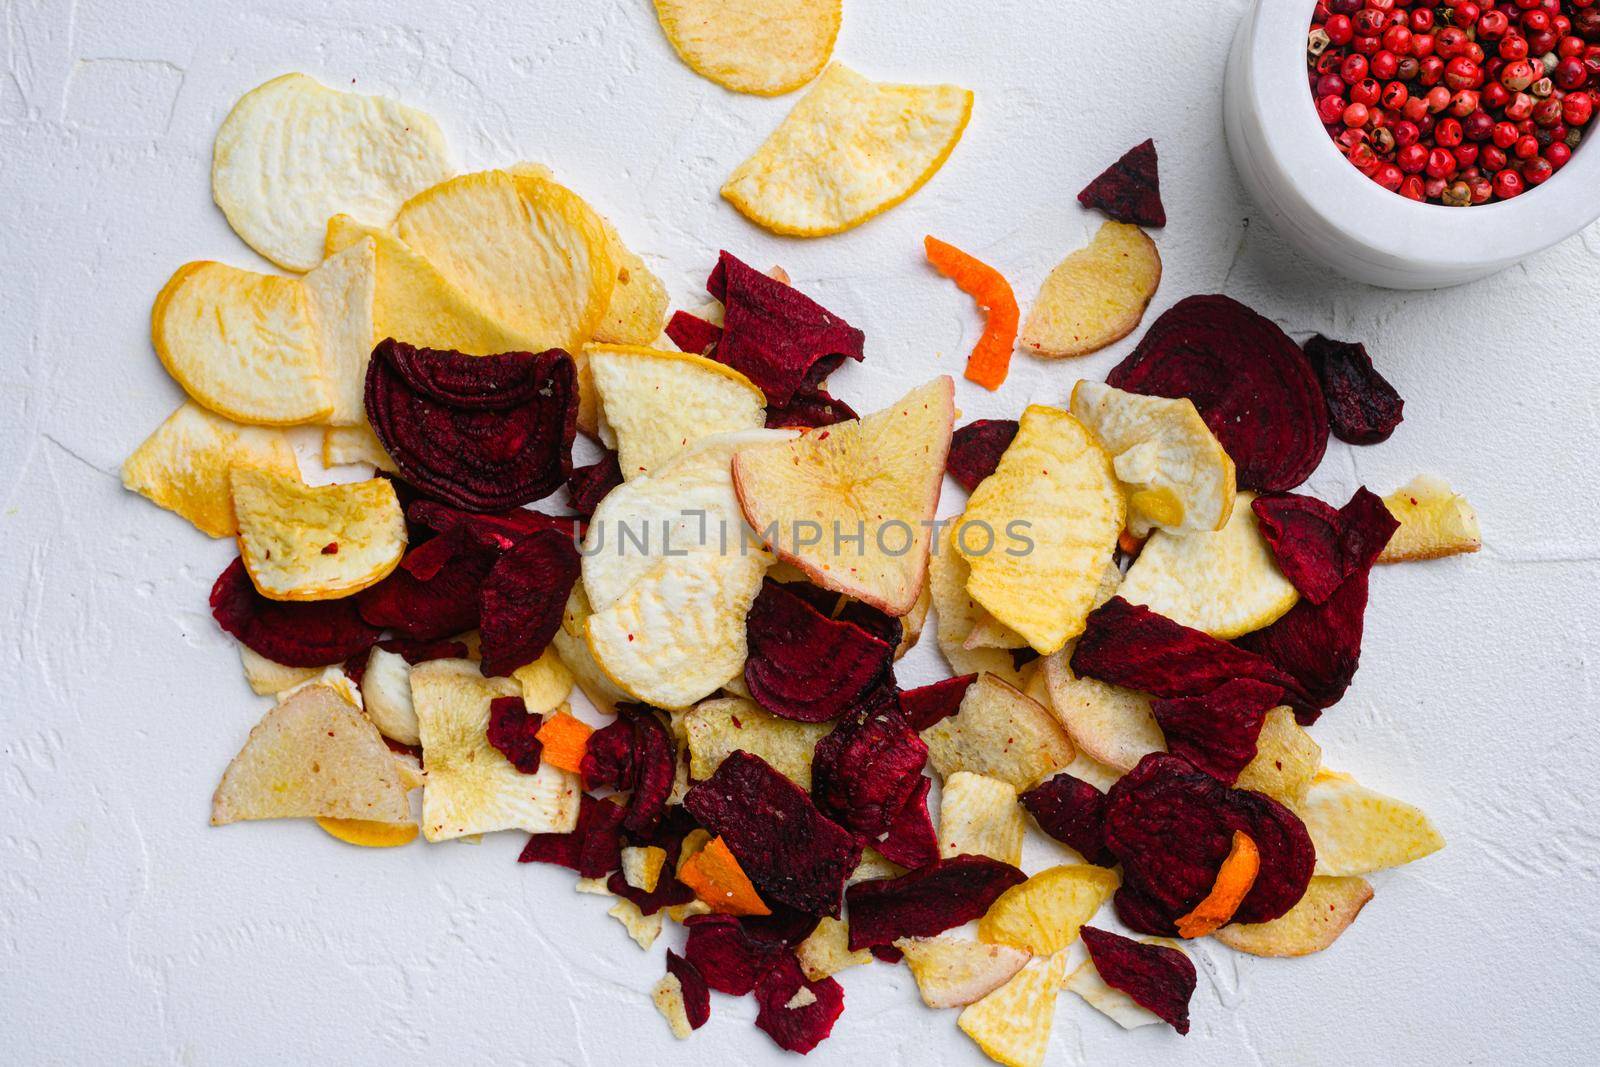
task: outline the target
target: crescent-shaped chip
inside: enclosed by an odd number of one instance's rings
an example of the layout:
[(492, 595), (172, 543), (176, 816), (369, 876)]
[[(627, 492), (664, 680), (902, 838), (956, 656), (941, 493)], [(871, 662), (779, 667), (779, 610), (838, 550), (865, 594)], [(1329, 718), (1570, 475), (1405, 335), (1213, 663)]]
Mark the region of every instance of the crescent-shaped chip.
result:
[(349, 596), (382, 580), (398, 565), (407, 544), (406, 522), (391, 480), (382, 478), (317, 487), (308, 486), (299, 479), (248, 467), (235, 467), (231, 475), (234, 504), (238, 516), (240, 554), (257, 590), (272, 600), (323, 600)]

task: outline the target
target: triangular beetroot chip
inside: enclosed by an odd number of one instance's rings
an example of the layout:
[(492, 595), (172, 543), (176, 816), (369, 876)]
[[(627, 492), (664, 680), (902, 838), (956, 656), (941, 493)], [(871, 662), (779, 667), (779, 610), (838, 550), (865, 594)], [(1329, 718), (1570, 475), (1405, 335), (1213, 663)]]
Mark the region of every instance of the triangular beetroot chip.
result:
[(1236, 465), (1238, 488), (1277, 492), (1296, 488), (1317, 468), (1325, 452), (1330, 428), (1319, 381), (1303, 350), (1274, 323), (1226, 295), (1187, 297), (1163, 314), (1148, 330), (1134, 352), (1108, 374), (1107, 383), (1115, 388), (1153, 396), (1189, 399)]
[(849, 947), (853, 951), (874, 946), (889, 945), (900, 937), (930, 937), (981, 917), (1005, 890), (1027, 879), (1016, 867), (984, 856), (964, 855), (939, 861), (895, 879), (864, 881), (850, 886), (846, 893), (849, 910)]
[(684, 311), (676, 311), (667, 324), (664, 331), (670, 340), (682, 351), (709, 357), (723, 335), (722, 328), (700, 317)]
[(621, 827), (624, 811), (618, 803), (584, 794), (580, 799), (579, 815), (575, 829), (568, 833), (532, 834), (518, 858), (519, 863), (539, 862), (560, 865), (576, 871), (584, 878), (603, 878), (620, 867)]
[(488, 573), (482, 585), (480, 624), (483, 673), (487, 676), (508, 676), (515, 670), (537, 659), (546, 649), (561, 624), (565, 604), (580, 573), (580, 555), (569, 535), (545, 530), (525, 537), (506, 550)]
[(1304, 349), (1320, 380), (1332, 433), (1341, 440), (1356, 445), (1374, 444), (1386, 440), (1403, 419), (1404, 402), (1392, 385), (1376, 370), (1363, 344), (1335, 341), (1317, 334), (1305, 344)]
[(952, 435), (950, 449), (946, 463), (946, 470), (957, 483), (970, 493), (994, 471), (1018, 432), (1020, 422), (1009, 419), (980, 419), (959, 428)]
[(870, 843), (885, 833), (924, 779), (921, 772), (928, 755), (928, 746), (909, 726), (897, 703), (885, 702), (874, 709), (858, 713), (842, 721), (814, 746), (812, 765), (812, 794), (819, 809)]
[(850, 622), (828, 618), (788, 586), (766, 579), (746, 618), (748, 653), (744, 680), (757, 703), (776, 716), (801, 722), (824, 722), (859, 707), (892, 677), (894, 646)]
[(933, 781), (923, 775), (881, 839), (870, 842), (886, 859), (910, 870), (918, 870), (940, 859), (937, 835), (928, 808), (928, 798)]
[(1104, 813), (1106, 798), (1095, 786), (1063, 771), (1021, 795), (1019, 800), (1045, 833), (1074, 849), (1089, 863), (1110, 867), (1116, 862), (1104, 843)]
[(631, 834), (650, 834), (654, 831), (665, 814), (675, 778), (676, 764), (671, 736), (654, 711), (646, 705), (622, 704), (617, 709), (619, 717), (627, 721), (633, 730), (634, 739), (632, 765), (631, 794), (624, 826)]
[(1110, 986), (1127, 994), (1137, 1003), (1170, 1024), (1182, 1035), (1190, 1032), (1189, 1004), (1197, 983), (1197, 969), (1185, 953), (1166, 946), (1148, 944), (1110, 932), (1085, 925), (1080, 933), (1098, 974)]
[(899, 702), (911, 728), (920, 732), (956, 713), (968, 688), (977, 679), (977, 674), (967, 674), (899, 692)]
[(1166, 216), (1159, 189), (1158, 157), (1153, 140), (1146, 140), (1129, 151), (1078, 194), (1078, 201), (1086, 207), (1095, 208), (1117, 221), (1148, 227), (1163, 227), (1166, 223)]
[(578, 401), (576, 368), (569, 354), (556, 349), (537, 354), (518, 352), (471, 357), (457, 352), (417, 348), (389, 338), (376, 346), (370, 360), (365, 389), (366, 414), (375, 434), (406, 480), (429, 496), (477, 512), (514, 507), (545, 497), (562, 484), (570, 471)]
[(1258, 738), (1267, 712), (1280, 704), (1284, 693), (1280, 687), (1242, 677), (1226, 683), (1204, 696), (1153, 700), (1151, 710), (1165, 737), (1169, 751), (1187, 759), (1198, 768), (1231, 785), (1256, 755)]
[(1252, 678), (1298, 693), (1296, 681), (1265, 658), (1178, 623), (1120, 597), (1114, 597), (1089, 615), (1070, 662), (1074, 673), (1166, 698), (1203, 695), (1236, 678)]
[[(407, 552), (400, 566), (382, 581), (352, 598), (363, 619), (373, 626), (392, 629), (414, 640), (431, 641), (476, 629), (480, 621), (481, 588), (499, 553), (475, 540), (465, 526), (440, 535)], [(428, 577), (419, 578), (414, 570)]]
[(789, 1052), (807, 1054), (827, 1037), (844, 1008), (842, 987), (831, 976), (815, 981), (807, 979), (794, 954), (785, 954), (757, 981), (755, 992), (759, 1008), (755, 1025), (768, 1034), (778, 1046)]
[(789, 950), (781, 944), (760, 942), (752, 938), (735, 917), (721, 914), (690, 916), (686, 921), (688, 932), (684, 953), (687, 960), (699, 971), (710, 988), (735, 997), (743, 996), (754, 990), (758, 981)]
[(574, 469), (568, 479), (568, 490), (573, 510), (583, 516), (590, 516), (603, 498), (623, 482), (617, 451), (608, 449), (601, 459), (590, 465)]
[(677, 979), (686, 1017), (691, 1030), (698, 1030), (709, 1018), (710, 1008), (708, 984), (697, 968), (686, 959), (669, 949), (666, 956), (666, 972)]
[(493, 699), (490, 704), (490, 718), (486, 733), (488, 742), (522, 773), (531, 775), (538, 771), (543, 746), (536, 736), (541, 724), (540, 716), (529, 714), (521, 697), (505, 696)]
[(723, 333), (712, 356), (744, 374), (762, 390), (771, 404), (782, 408), (805, 383), (815, 364), (830, 356), (862, 360), (864, 335), (795, 289), (756, 270), (724, 251), (708, 280), (707, 291), (725, 305)]
[(689, 789), (683, 804), (708, 831), (721, 837), (764, 899), (775, 900), (815, 915), (838, 916), (843, 885), (860, 860), (861, 846), (850, 832), (821, 813), (806, 792), (757, 756), (739, 749), (725, 758), (712, 777)]
[(585, 789), (611, 789), (622, 791), (633, 788), (636, 737), (633, 725), (627, 718), (620, 716), (613, 722), (590, 735), (580, 766)]
[(364, 620), (352, 598), (296, 602), (271, 600), (259, 594), (239, 557), (219, 575), (210, 593), (210, 609), (219, 626), (251, 650), (275, 662), (292, 667), (320, 667), (346, 660), (369, 649), (381, 635), (381, 628)]

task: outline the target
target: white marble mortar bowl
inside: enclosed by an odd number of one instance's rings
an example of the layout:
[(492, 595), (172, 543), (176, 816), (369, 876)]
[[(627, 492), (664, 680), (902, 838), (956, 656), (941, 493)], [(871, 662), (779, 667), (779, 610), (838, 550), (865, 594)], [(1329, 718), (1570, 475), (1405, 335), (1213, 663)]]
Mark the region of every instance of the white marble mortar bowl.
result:
[[(1277, 232), (1304, 254), (1349, 277), (1378, 286), (1397, 289), (1431, 289), (1460, 284), (1489, 276), (1577, 233), (1600, 216), (1600, 145), (1579, 144), (1567, 165), (1544, 184), (1514, 199), (1464, 208), (1415, 203), (1376, 184), (1345, 161), (1318, 118), (1306, 74), (1306, 41), (1316, 0), (1258, 0), (1237, 31), (1224, 83), (1224, 124), (1230, 151), (1241, 180)], [(1584, 130), (1600, 132), (1600, 121)]]

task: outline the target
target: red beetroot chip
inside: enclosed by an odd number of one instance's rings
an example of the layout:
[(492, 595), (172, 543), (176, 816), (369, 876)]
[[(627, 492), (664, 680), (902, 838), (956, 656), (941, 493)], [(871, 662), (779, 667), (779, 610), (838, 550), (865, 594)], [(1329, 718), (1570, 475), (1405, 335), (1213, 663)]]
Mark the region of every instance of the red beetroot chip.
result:
[(950, 448), (946, 463), (946, 470), (957, 483), (970, 493), (996, 469), (1002, 456), (1017, 434), (1019, 426), (1018, 420), (1002, 419), (980, 419), (959, 428), (952, 434)]
[(1303, 825), (1291, 811), (1262, 794), (1232, 789), (1179, 756), (1153, 752), (1113, 785), (1106, 803), (1104, 828), (1106, 845), (1123, 866), (1123, 884), (1116, 897), (1117, 912), (1126, 925), (1146, 934), (1174, 936), (1176, 920), (1189, 912), (1209, 894), (1237, 830), (1250, 836), (1260, 852), (1260, 870), (1249, 894), (1234, 915), (1236, 922), (1258, 923), (1279, 917), (1301, 899), (1315, 864), (1315, 850)]
[(598, 461), (590, 465), (574, 469), (568, 479), (568, 490), (573, 510), (584, 516), (590, 516), (603, 498), (623, 482), (618, 455), (614, 450), (607, 450), (606, 454)]
[(554, 531), (566, 535), (576, 543), (582, 540), (584, 524), (580, 518), (573, 516), (550, 515), (520, 507), (491, 512), (474, 513), (438, 501), (416, 500), (406, 510), (408, 522), (431, 529), (442, 536), (462, 527), (477, 543), (496, 550), (503, 550), (526, 537), (544, 531)]
[(684, 311), (676, 311), (667, 324), (664, 333), (683, 351), (708, 357), (722, 338), (722, 328), (700, 317)]
[(1280, 570), (1302, 595), (1313, 603), (1324, 603), (1350, 573), (1353, 563), (1342, 550), (1340, 532), (1341, 525), (1338, 510), (1318, 499), (1296, 494), (1259, 496), (1252, 503), (1261, 535), (1271, 548)]
[(1203, 695), (1236, 678), (1250, 678), (1297, 692), (1296, 682), (1265, 658), (1175, 622), (1140, 605), (1133, 605), (1120, 597), (1114, 597), (1089, 615), (1070, 663), (1073, 672), (1165, 698)]
[(532, 834), (518, 858), (519, 863), (539, 862), (563, 866), (576, 871), (584, 878), (601, 878), (620, 867), (621, 830), (624, 808), (610, 800), (599, 799), (584, 793), (580, 800), (579, 815), (575, 829), (568, 833)]
[(462, 641), (444, 640), (421, 641), (405, 638), (393, 638), (378, 642), (377, 646), (385, 651), (401, 656), (408, 664), (412, 665), (438, 659), (454, 659), (467, 658), (469, 654), (468, 646)]
[(1404, 402), (1392, 385), (1377, 371), (1363, 344), (1337, 341), (1318, 335), (1306, 342), (1304, 350), (1319, 378), (1325, 401), (1331, 430), (1340, 440), (1357, 445), (1375, 444), (1386, 440), (1403, 419)]
[[(481, 587), (496, 559), (497, 552), (476, 542), (464, 527), (436, 537), (407, 552), (400, 566), (382, 581), (352, 598), (364, 620), (374, 626), (391, 629), (415, 640), (435, 640), (478, 628), (480, 617)], [(419, 578), (413, 569), (426, 576)]]
[(740, 916), (739, 921), (745, 933), (754, 941), (761, 944), (793, 949), (806, 940), (820, 923), (820, 916), (804, 912), (781, 903), (769, 904), (770, 914), (763, 916)]
[(1184, 758), (1201, 770), (1230, 785), (1257, 754), (1257, 743), (1266, 713), (1281, 703), (1284, 693), (1279, 687), (1249, 679), (1236, 679), (1203, 696), (1165, 699), (1152, 702), (1152, 712), (1165, 737), (1168, 751)]
[(404, 478), (425, 494), (469, 510), (486, 511), (515, 507), (544, 497), (561, 485), (570, 471), (578, 401), (575, 365), (567, 353), (554, 349), (538, 354), (515, 352), (478, 357), (451, 351), (420, 349), (389, 338), (374, 348), (367, 375), (364, 401), (370, 425)]
[(542, 655), (561, 623), (565, 605), (580, 571), (580, 555), (569, 534), (545, 530), (525, 537), (506, 550), (490, 570), (482, 585), (480, 623), (483, 674), (487, 676), (506, 676)]
[(697, 968), (686, 959), (669, 949), (666, 956), (666, 972), (677, 979), (690, 1029), (697, 1030), (708, 1021), (710, 1012), (709, 990), (706, 981)]
[(919, 781), (882, 838), (871, 843), (886, 859), (910, 870), (917, 870), (937, 861), (939, 857), (938, 838), (927, 806), (932, 780), (924, 776), (919, 776)]
[(534, 774), (539, 767), (543, 746), (536, 736), (541, 724), (541, 717), (529, 714), (521, 697), (505, 696), (493, 699), (490, 704), (490, 718), (486, 733), (488, 742), (500, 752), (523, 774)]
[(785, 953), (757, 981), (755, 992), (759, 1008), (755, 1025), (768, 1034), (780, 1048), (800, 1054), (807, 1054), (830, 1034), (834, 1023), (843, 1011), (843, 989), (832, 976), (816, 981), (808, 980), (793, 953)]
[(785, 405), (768, 407), (765, 423), (766, 428), (811, 429), (860, 418), (857, 412), (848, 404), (832, 395), (823, 387), (809, 385), (796, 392)]
[(1107, 376), (1109, 386), (1147, 395), (1190, 399), (1236, 465), (1238, 487), (1263, 491), (1287, 491), (1302, 483), (1317, 468), (1325, 452), (1330, 428), (1320, 386), (1306, 354), (1274, 323), (1225, 295), (1187, 297), (1161, 316), (1146, 333), (1134, 352)]
[(875, 945), (868, 950), (874, 958), (880, 961), (891, 965), (900, 963), (904, 957), (904, 952), (899, 948), (893, 945)]
[(234, 560), (218, 577), (210, 593), (210, 609), (219, 626), (251, 650), (275, 662), (291, 667), (319, 667), (340, 662), (367, 651), (381, 635), (381, 628), (363, 619), (354, 600), (348, 598), (316, 601), (277, 601), (262, 596), (256, 589), (239, 557)]
[(927, 744), (908, 725), (896, 702), (887, 702), (843, 720), (814, 746), (812, 766), (812, 794), (819, 809), (870, 843), (876, 842), (889, 828), (924, 779), (921, 773), (928, 756)]
[(865, 335), (795, 289), (756, 270), (724, 251), (708, 280), (707, 291), (725, 305), (724, 331), (711, 356), (744, 374), (763, 391), (770, 403), (782, 408), (805, 383), (815, 364), (831, 356), (862, 360)]
[(852, 951), (892, 943), (900, 937), (933, 937), (944, 931), (981, 917), (1005, 890), (1027, 879), (1018, 868), (985, 856), (963, 855), (941, 860), (898, 878), (858, 882), (846, 891), (849, 914), (849, 946)]
[(1110, 867), (1117, 862), (1105, 845), (1104, 826), (1105, 794), (1091, 784), (1063, 771), (1023, 794), (1018, 798), (1045, 833), (1075, 850), (1089, 863)]
[(909, 690), (902, 690), (899, 695), (899, 702), (911, 729), (920, 732), (956, 713), (968, 688), (977, 678), (977, 674), (967, 674)]
[(621, 791), (633, 788), (634, 767), (635, 731), (632, 722), (620, 715), (614, 721), (590, 736), (580, 766), (584, 788), (592, 790), (608, 788)]
[(811, 914), (837, 917), (844, 884), (859, 862), (862, 847), (850, 832), (822, 814), (804, 791), (757, 756), (741, 750), (727, 756), (712, 777), (689, 789), (683, 804), (710, 833), (722, 837), (764, 900), (782, 902)]
[(672, 738), (654, 711), (646, 705), (618, 705), (618, 716), (628, 722), (633, 732), (631, 794), (624, 826), (632, 834), (648, 834), (654, 832), (665, 814), (675, 778), (676, 765)]
[(1097, 971), (1106, 984), (1127, 994), (1137, 1003), (1170, 1024), (1182, 1035), (1190, 1032), (1189, 1004), (1197, 983), (1197, 969), (1185, 953), (1169, 947), (1148, 944), (1110, 932), (1084, 926), (1081, 935)]
[(767, 579), (745, 620), (749, 650), (744, 679), (757, 703), (772, 714), (795, 721), (815, 723), (830, 720), (858, 707), (891, 676), (894, 647), (853, 623), (828, 618), (785, 585)]
[(687, 960), (699, 971), (710, 988), (732, 996), (743, 996), (753, 991), (759, 979), (789, 950), (781, 944), (760, 942), (751, 937), (736, 918), (726, 915), (710, 914), (689, 917), (685, 924), (688, 930), (684, 953)]
[(1078, 194), (1078, 201), (1086, 207), (1098, 209), (1112, 219), (1141, 226), (1158, 228), (1166, 225), (1166, 216), (1159, 189), (1158, 157), (1153, 140), (1147, 140), (1130, 150)]

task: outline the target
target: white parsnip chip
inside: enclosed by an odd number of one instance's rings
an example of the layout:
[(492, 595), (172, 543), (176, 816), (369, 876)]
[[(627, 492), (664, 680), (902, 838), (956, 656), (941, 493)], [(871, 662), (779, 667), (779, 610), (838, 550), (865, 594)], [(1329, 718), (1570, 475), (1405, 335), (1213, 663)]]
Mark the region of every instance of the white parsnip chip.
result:
[(415, 746), (420, 743), (419, 728), (412, 697), (410, 682), (411, 665), (399, 654), (375, 647), (371, 650), (360, 684), (368, 716), (384, 736), (402, 744)]
[(1047, 709), (992, 674), (982, 674), (968, 688), (956, 713), (921, 732), (929, 748), (929, 761), (940, 775), (947, 778), (959, 771), (968, 771), (999, 779), (1021, 792), (1072, 761), (1073, 746), (1064, 730)]
[(813, 750), (817, 742), (832, 730), (834, 723), (802, 723), (772, 715), (749, 700), (740, 698), (719, 698), (701, 702), (681, 717), (690, 755), (689, 773), (696, 782), (708, 779), (727, 756), (736, 751), (746, 751), (756, 755), (804, 789), (810, 791)]
[(1146, 694), (1075, 674), (1070, 665), (1073, 646), (1069, 645), (1043, 660), (1041, 669), (1048, 687), (1051, 708), (1081, 753), (1120, 772), (1130, 771), (1148, 752), (1166, 751), (1165, 738), (1151, 711), (1151, 698)]
[(1030, 959), (1029, 953), (1004, 945), (996, 945), (947, 935), (929, 939), (899, 939), (894, 945), (903, 952), (925, 1005), (934, 1008), (961, 1007), (979, 1000), (1012, 978)]
[(965, 771), (958, 771), (945, 778), (940, 799), (938, 837), (941, 856), (982, 855), (1015, 866), (1020, 866), (1025, 828), (1025, 819), (1016, 788), (1004, 781)]
[(848, 945), (848, 923), (842, 919), (824, 916), (810, 935), (796, 947), (795, 953), (807, 978), (812, 981), (820, 981), (850, 967), (870, 963), (873, 957), (867, 949), (851, 951)]

